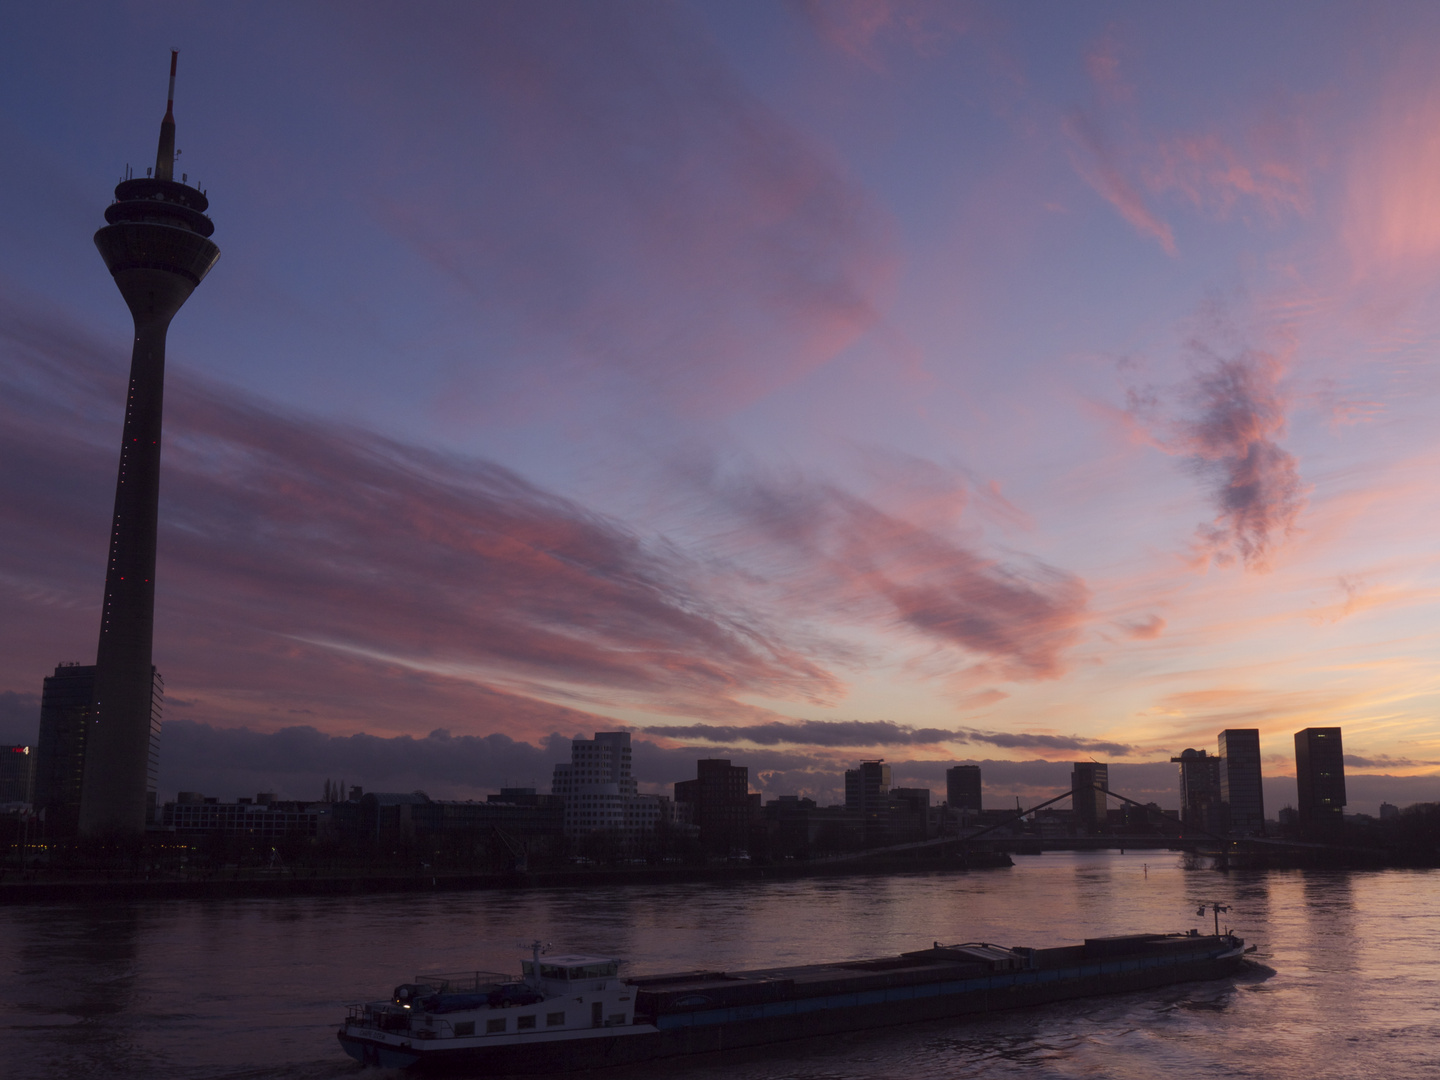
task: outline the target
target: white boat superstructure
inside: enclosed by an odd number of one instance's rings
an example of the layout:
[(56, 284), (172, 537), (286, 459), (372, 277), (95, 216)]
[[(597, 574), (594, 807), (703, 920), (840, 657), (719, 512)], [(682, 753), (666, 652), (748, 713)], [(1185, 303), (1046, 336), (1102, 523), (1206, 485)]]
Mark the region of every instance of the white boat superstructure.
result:
[(422, 974), (396, 988), (391, 999), (352, 1006), (339, 1036), (348, 1052), (362, 1062), (389, 1068), (410, 1066), (433, 1052), (547, 1043), (594, 1037), (602, 1028), (612, 1035), (654, 1033), (653, 1024), (635, 1025), (635, 990), (619, 977), (620, 961), (614, 958), (582, 955), (542, 956), (538, 945), (531, 960), (523, 961), (521, 977), (482, 971)]

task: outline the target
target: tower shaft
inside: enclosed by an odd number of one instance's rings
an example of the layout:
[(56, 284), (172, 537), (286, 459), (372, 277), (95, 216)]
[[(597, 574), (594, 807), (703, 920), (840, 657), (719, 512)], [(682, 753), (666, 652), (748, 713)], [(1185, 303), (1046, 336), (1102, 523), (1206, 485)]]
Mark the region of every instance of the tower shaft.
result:
[(175, 276), (161, 270), (126, 270), (130, 291), (121, 285), (128, 301), (133, 291), (142, 306), (132, 305), (135, 328), (96, 663), (95, 698), (86, 747), (86, 766), (79, 826), (82, 833), (143, 832), (152, 788), (149, 766), (152, 742), (158, 734), (159, 704), (154, 691), (153, 631), (166, 335), (170, 320), (194, 287), (175, 289)]

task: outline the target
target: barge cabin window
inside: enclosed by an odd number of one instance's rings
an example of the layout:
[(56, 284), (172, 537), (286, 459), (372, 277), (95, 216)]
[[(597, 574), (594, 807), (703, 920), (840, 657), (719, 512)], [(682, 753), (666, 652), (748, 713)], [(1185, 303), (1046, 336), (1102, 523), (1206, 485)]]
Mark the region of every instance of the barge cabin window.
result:
[[(615, 977), (618, 973), (618, 961), (609, 961), (568, 967), (542, 963), (539, 967), (540, 977), (547, 979), (575, 981)], [(523, 974), (528, 977), (534, 973), (535, 967), (533, 961), (522, 961)]]
[(517, 1030), (524, 1029), (532, 1029), (536, 1027), (536, 1016), (531, 1015), (517, 1017)]
[(546, 1018), (547, 1026), (563, 1026), (565, 1023), (565, 1015), (562, 1011), (555, 1013), (549, 1013)]
[(506, 1029), (506, 1021), (503, 1017), (498, 1019), (491, 1019), (487, 1021), (487, 1034), (505, 1033)]
[(453, 1026), (455, 1036), (470, 1036), (474, 1035), (475, 1029), (475, 1024), (472, 1020), (471, 1021), (456, 1022)]

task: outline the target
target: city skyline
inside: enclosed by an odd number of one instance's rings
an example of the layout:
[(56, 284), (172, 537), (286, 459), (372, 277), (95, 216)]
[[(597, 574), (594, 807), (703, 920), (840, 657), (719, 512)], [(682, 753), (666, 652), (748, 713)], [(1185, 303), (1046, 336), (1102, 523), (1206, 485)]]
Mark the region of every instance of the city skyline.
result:
[(1344, 727), (1352, 810), (1436, 795), (1434, 472), (1440, 173), (1418, 132), (1440, 124), (1440, 83), (1424, 61), (1440, 20), (1429, 11), (1232, 12), (1223, 20), (1123, 6), (1041, 13), (900, 6), (696, 6), (575, 8), (564, 18), (519, 8), (364, 14), (342, 29), (314, 11), (262, 17), (157, 10), (76, 25), (43, 11), (7, 13), (2, 77), (33, 215), (6, 221), (0, 266), (0, 451), (12, 524), (1, 558), (0, 740), (34, 744), (41, 678), (62, 661), (85, 661), (96, 617), (128, 320), (87, 242), (64, 243), (153, 136), (155, 35), (177, 35), (188, 60), (181, 168), (225, 196), (227, 256), (205, 298), (172, 332), (155, 652), (181, 746), (239, 746), (240, 791), (287, 784), (279, 747), (364, 737), (389, 748), (502, 737), (546, 756), (554, 739), (625, 727), (642, 754), (734, 757), (766, 792), (803, 792), (867, 758), (926, 764), (1099, 760), (1141, 770), (1232, 728), (1259, 728), (1265, 781), (1292, 768), (1297, 728)]

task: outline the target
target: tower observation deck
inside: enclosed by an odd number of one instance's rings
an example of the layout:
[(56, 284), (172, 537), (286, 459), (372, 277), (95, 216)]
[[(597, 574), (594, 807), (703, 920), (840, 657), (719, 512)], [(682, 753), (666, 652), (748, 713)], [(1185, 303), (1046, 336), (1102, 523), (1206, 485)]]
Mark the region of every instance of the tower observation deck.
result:
[(172, 179), (176, 154), (173, 103), (177, 54), (172, 51), (167, 109), (162, 122), (153, 176), (121, 180), (94, 241), (133, 316), (134, 336), (96, 664), (94, 697), (85, 744), (85, 764), (79, 818), (80, 833), (92, 835), (134, 834), (143, 831), (153, 798), (161, 703), (152, 657), (165, 345), (169, 322), (219, 258), (204, 192)]

